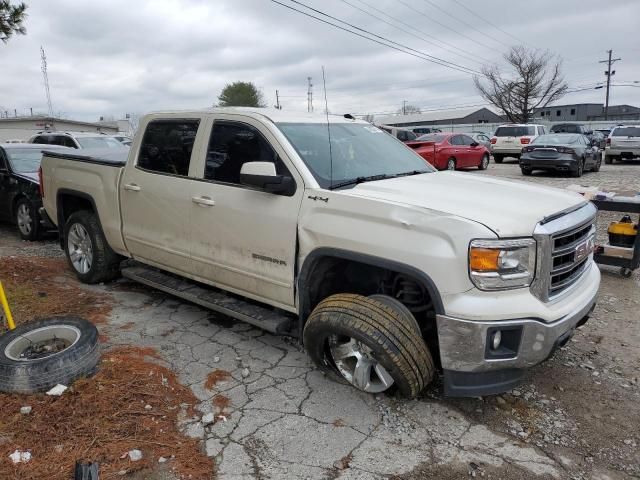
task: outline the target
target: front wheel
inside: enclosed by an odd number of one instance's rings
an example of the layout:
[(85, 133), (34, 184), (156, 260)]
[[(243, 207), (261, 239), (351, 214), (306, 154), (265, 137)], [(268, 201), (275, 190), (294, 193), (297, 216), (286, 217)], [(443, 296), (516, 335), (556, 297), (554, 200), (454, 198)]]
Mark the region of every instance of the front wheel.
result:
[(446, 169), (452, 171), (456, 169), (456, 160), (453, 158), (449, 158), (447, 162)]
[(605, 164), (612, 164), (613, 162), (613, 157), (608, 155), (605, 155)]
[(599, 172), (601, 167), (602, 161), (602, 156), (600, 155), (598, 155), (598, 157), (595, 162), (594, 166), (592, 169), (593, 172)]
[(21, 239), (30, 241), (37, 240), (40, 236), (40, 221), (38, 213), (32, 202), (26, 198), (22, 198), (16, 203), (15, 214), (15, 219)]
[(78, 279), (84, 283), (93, 284), (108, 281), (118, 276), (119, 270), (120, 257), (110, 248), (105, 238), (96, 216), (93, 212), (83, 211), (74, 212), (68, 219), (64, 228), (65, 252), (69, 264), (75, 272)]
[(378, 299), (354, 294), (337, 294), (329, 297), (318, 304), (311, 314), (304, 328), (304, 345), (311, 358), (319, 367), (336, 372), (347, 382), (360, 390), (371, 393), (380, 393), (395, 387), (406, 397), (415, 397), (432, 380), (435, 370), (433, 360), (423, 339), (412, 323), (406, 321), (405, 314), (394, 307), (391, 302), (383, 302)]
[(488, 168), (489, 162), (489, 158), (488, 154), (484, 154), (478, 166), (479, 170), (485, 170)]

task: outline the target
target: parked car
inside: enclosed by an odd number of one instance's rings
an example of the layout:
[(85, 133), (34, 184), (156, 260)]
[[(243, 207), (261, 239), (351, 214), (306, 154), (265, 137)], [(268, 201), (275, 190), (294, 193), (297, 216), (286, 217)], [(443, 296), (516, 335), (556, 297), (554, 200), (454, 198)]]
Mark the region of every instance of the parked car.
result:
[(610, 164), (615, 160), (632, 159), (640, 156), (640, 125), (633, 126), (630, 125), (626, 126), (620, 126), (614, 127), (606, 141), (605, 154), (605, 163)]
[(606, 140), (608, 135), (606, 136), (601, 132), (602, 131), (594, 130), (591, 135), (590, 137), (592, 145), (597, 147), (599, 150), (604, 151), (604, 150), (606, 146)]
[(605, 138), (607, 138), (611, 132), (612, 129), (610, 128), (603, 128), (601, 129), (595, 129), (596, 132), (600, 132)]
[(442, 130), (438, 128), (432, 127), (415, 127), (409, 129), (419, 136), (431, 133), (438, 133), (442, 132)]
[(395, 137), (399, 140), (406, 143), (412, 141), (416, 140), (418, 136), (412, 131), (407, 129), (389, 126), (383, 125), (377, 127)]
[(122, 148), (122, 143), (108, 135), (86, 132), (41, 132), (29, 138), (28, 143), (63, 146), (76, 149), (93, 148)]
[(453, 170), (474, 167), (484, 170), (488, 167), (490, 155), (489, 149), (475, 141), (471, 136), (465, 134), (443, 133), (422, 135), (414, 142), (408, 142), (407, 145), (412, 148), (422, 157), (439, 170)]
[(583, 135), (587, 137), (592, 145), (604, 149), (604, 142), (602, 142), (602, 147), (600, 147), (600, 143), (603, 138), (602, 134), (593, 130), (586, 125), (577, 123), (559, 123), (552, 126), (549, 133), (570, 133)]
[(130, 147), (132, 142), (132, 140), (129, 136), (121, 135), (114, 135), (110, 137), (115, 139), (124, 145)]
[(372, 394), (395, 388), (407, 396), (415, 396), (435, 377), (434, 354), (444, 372), (443, 382), (446, 395), (479, 396), (510, 390), (525, 378), (527, 368), (544, 361), (584, 323), (595, 306), (601, 275), (592, 258), (596, 208), (580, 195), (568, 191), (455, 172), (437, 173), (416, 153), (365, 121), (275, 110), (225, 108), (145, 115), (128, 155), (102, 157), (89, 152), (47, 153), (41, 161), (45, 208), (58, 227), (69, 266), (84, 283), (104, 282), (121, 275), (276, 333), (297, 336), (313, 361), (322, 369), (333, 371), (355, 387)]
[(472, 132), (468, 134), (468, 135), (472, 137), (476, 142), (486, 147), (488, 151), (491, 151), (491, 144), (490, 137), (488, 136), (483, 132)]
[(528, 145), (523, 148), (519, 163), (523, 175), (530, 175), (535, 170), (542, 170), (564, 172), (569, 172), (575, 177), (581, 177), (584, 172), (588, 170), (596, 172), (600, 170), (602, 158), (600, 152), (596, 146), (592, 146), (591, 142), (586, 136), (579, 134), (558, 133), (538, 136)]
[(538, 136), (547, 133), (544, 125), (528, 124), (511, 124), (499, 126), (491, 139), (491, 150), (495, 163), (502, 163), (505, 157), (512, 157), (519, 158), (521, 154), (523, 146), (527, 145)]
[[(0, 220), (13, 223), (17, 226), (21, 238), (28, 240), (36, 240), (42, 232), (54, 228), (46, 215), (40, 215), (39, 210), (42, 206), (42, 201), (39, 190), (38, 169), (39, 171), (43, 147), (39, 145), (12, 143), (0, 144)], [(52, 146), (46, 149), (58, 151), (67, 151), (66, 147)]]

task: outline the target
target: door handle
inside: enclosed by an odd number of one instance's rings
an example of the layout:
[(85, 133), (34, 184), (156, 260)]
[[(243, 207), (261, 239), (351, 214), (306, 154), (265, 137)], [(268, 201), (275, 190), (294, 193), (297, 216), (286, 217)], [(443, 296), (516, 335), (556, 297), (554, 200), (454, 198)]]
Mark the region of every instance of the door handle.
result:
[(211, 198), (202, 196), (203, 197), (192, 197), (192, 202), (199, 205), (204, 206), (210, 207), (215, 205), (215, 201)]
[(130, 191), (137, 192), (141, 190), (141, 187), (138, 185), (134, 183), (130, 183), (132, 184), (126, 184), (124, 185), (124, 189)]

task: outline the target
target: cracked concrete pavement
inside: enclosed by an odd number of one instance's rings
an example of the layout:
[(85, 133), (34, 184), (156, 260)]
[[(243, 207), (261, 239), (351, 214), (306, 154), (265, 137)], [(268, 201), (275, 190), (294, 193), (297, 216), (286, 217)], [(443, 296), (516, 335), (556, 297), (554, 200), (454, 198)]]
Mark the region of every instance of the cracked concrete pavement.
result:
[[(500, 396), (471, 399), (443, 399), (438, 379), (416, 400), (362, 393), (315, 369), (295, 339), (273, 335), (123, 279), (113, 284), (89, 287), (112, 295), (113, 309), (107, 323), (99, 326), (107, 345), (154, 346), (168, 366), (177, 372), (181, 382), (191, 388), (198, 400), (196, 417), (182, 416), (180, 424), (185, 433), (201, 440), (203, 450), (216, 460), (217, 479), (288, 479), (293, 478), (358, 480), (386, 478), (419, 479), (454, 479), (480, 475), (489, 478), (541, 478), (610, 480), (640, 478), (640, 347), (639, 296), (640, 275), (624, 280), (612, 269), (604, 268), (599, 304), (592, 318), (554, 358), (530, 371), (524, 386)], [(20, 242), (13, 228), (0, 225), (0, 255), (61, 256), (55, 240), (34, 243)], [(637, 176), (629, 174), (630, 165), (603, 165), (601, 173), (585, 175), (578, 183), (639, 190)], [(516, 164), (491, 165), (485, 174), (522, 180)], [(523, 180), (561, 186), (576, 183), (576, 179), (538, 175)], [(212, 422), (202, 422), (210, 412)]]

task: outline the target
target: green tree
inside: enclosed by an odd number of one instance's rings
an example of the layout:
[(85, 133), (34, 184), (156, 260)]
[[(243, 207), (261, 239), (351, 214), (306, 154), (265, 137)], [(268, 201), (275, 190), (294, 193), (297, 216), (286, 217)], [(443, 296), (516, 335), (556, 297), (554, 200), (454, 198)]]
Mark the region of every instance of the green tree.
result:
[(11, 36), (15, 34), (26, 35), (26, 29), (23, 24), (24, 21), (27, 15), (26, 13), (27, 5), (22, 2), (15, 5), (12, 5), (9, 0), (0, 0), (0, 39), (3, 43), (7, 43)]
[(257, 89), (253, 83), (238, 81), (226, 85), (218, 97), (219, 105), (223, 107), (230, 106), (260, 107), (264, 107), (265, 105), (264, 99), (262, 93)]

